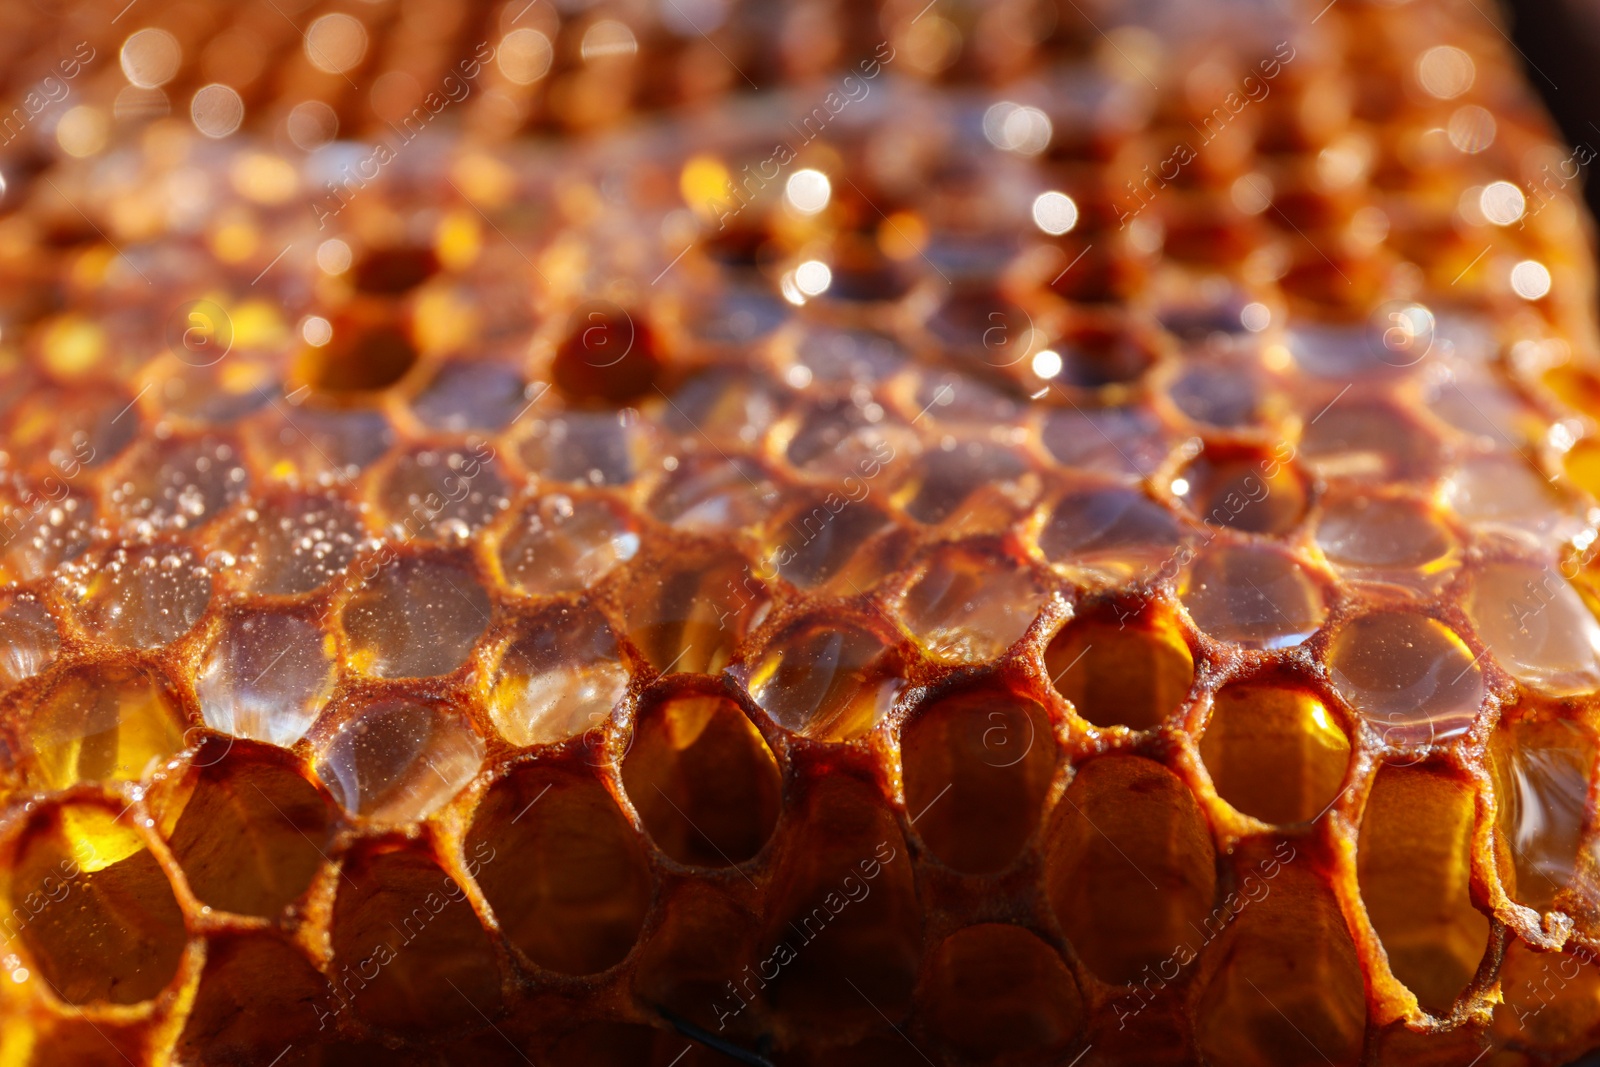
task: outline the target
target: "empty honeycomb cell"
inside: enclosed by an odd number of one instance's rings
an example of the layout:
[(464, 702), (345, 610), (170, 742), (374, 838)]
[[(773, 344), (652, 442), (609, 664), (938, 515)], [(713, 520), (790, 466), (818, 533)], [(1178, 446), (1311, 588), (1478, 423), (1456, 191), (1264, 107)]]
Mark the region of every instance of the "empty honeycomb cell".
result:
[[(744, 903), (735, 898), (739, 890), (687, 880), (662, 895), (658, 908), (659, 921), (649, 938), (642, 940), (632, 983), (639, 996), (708, 1031), (747, 1045), (759, 1039), (760, 1018), (753, 1012), (718, 1018), (715, 1008), (727, 995), (729, 976), (741, 979), (756, 971), (752, 962), (759, 920)], [(745, 886), (741, 878), (734, 885)]]
[(806, 475), (831, 482), (853, 500), (862, 482), (878, 480), (888, 469), (903, 470), (906, 461), (916, 450), (916, 435), (900, 420), (885, 412), (882, 405), (859, 393), (849, 398), (821, 398), (805, 406), (784, 449), (786, 460)]
[(1179, 631), (1169, 619), (1149, 611), (1141, 615), (1114, 604), (1072, 620), (1051, 640), (1044, 653), (1045, 667), (1054, 688), (1084, 720), (1101, 727), (1122, 726), (1146, 730), (1161, 723), (1184, 703), (1196, 677), (1193, 656)]
[(28, 821), (16, 849), (6, 926), (8, 937), (17, 938), (49, 992), (69, 1004), (130, 1004), (153, 998), (165, 988), (176, 973), (185, 944), (184, 918), (163, 870), (136, 831), (112, 810), (86, 805), (62, 805), (43, 808)]
[(784, 1030), (828, 1026), (835, 1045), (854, 1030), (903, 1017), (910, 1007), (920, 960), (922, 918), (906, 844), (895, 820), (873, 786), (842, 774), (819, 779), (801, 803), (773, 885), (781, 887), (762, 911), (766, 926), (754, 982), (741, 977), (718, 1003), (719, 1012), (740, 1013), (748, 1001), (770, 1005)]
[(1474, 810), (1473, 790), (1466, 784), (1424, 768), (1386, 765), (1379, 772), (1368, 797), (1358, 843), (1358, 881), (1365, 910), (1385, 950), (1392, 975), (1412, 992), (1423, 1009), (1437, 1015), (1447, 1014), (1478, 968), (1489, 936), (1489, 920), (1474, 908), (1470, 893), (1470, 839)]
[(640, 842), (605, 788), (586, 774), (535, 764), (495, 783), (478, 809), (468, 834), (467, 853), (482, 862), (476, 878), (507, 939), (540, 966), (562, 974), (594, 974), (611, 968), (629, 955), (640, 932), (652, 895), (651, 874)]
[(518, 746), (560, 742), (603, 724), (626, 692), (631, 678), (620, 660), (616, 639), (606, 620), (590, 606), (561, 606), (549, 609), (518, 624), (496, 670), (490, 697), (490, 714), (501, 735)]
[(1261, 374), (1251, 366), (1203, 363), (1185, 367), (1168, 389), (1174, 403), (1184, 414), (1198, 422), (1221, 428), (1245, 428), (1266, 422), (1270, 405), (1268, 387)]
[(662, 521), (682, 530), (705, 533), (725, 532), (759, 524), (773, 508), (781, 496), (778, 484), (757, 464), (741, 457), (733, 457), (723, 462), (691, 462), (682, 465), (662, 482), (650, 499), (650, 512)]
[(1202, 924), (1200, 941), (1217, 940), (1213, 958), (1220, 960), (1205, 987), (1198, 1012), (1197, 1043), (1208, 1062), (1246, 1067), (1309, 1067), (1322, 1064), (1353, 1065), (1360, 1062), (1368, 1012), (1361, 966), (1337, 902), (1293, 844), (1280, 840), (1270, 850), (1264, 846), (1241, 851), (1235, 862), (1242, 873), (1237, 891)]
[(636, 523), (622, 507), (605, 498), (557, 493), (536, 497), (525, 505), (500, 543), (500, 562), (504, 575), (516, 590), (531, 595), (550, 595), (591, 587), (619, 564), (631, 559), (639, 549), (640, 539)]
[(499, 515), (509, 504), (511, 489), (490, 445), (483, 441), (450, 448), (420, 448), (401, 454), (382, 476), (375, 490), (388, 534), (402, 541), (420, 537), (438, 540), (461, 540)]
[(1312, 691), (1293, 685), (1235, 683), (1218, 691), (1199, 748), (1216, 793), (1239, 811), (1270, 823), (1295, 823), (1321, 816), (1336, 798), (1349, 761), (1351, 746), (1342, 729)]
[(337, 496), (296, 495), (265, 500), (242, 511), (233, 527), (221, 538), (242, 572), (241, 583), (252, 592), (269, 595), (305, 594), (329, 582), (351, 562), (366, 537), (356, 508)]
[(885, 638), (861, 623), (842, 621), (830, 612), (799, 619), (773, 637), (749, 671), (746, 685), (755, 702), (786, 730), (821, 741), (848, 741), (867, 733), (886, 715), (905, 686), (897, 654)]
[(927, 1016), (927, 1026), (941, 1042), (972, 1062), (1014, 1062), (1022, 1058), (1064, 1058), (1084, 1026), (1085, 1010), (1076, 982), (1055, 951), (1037, 937), (1020, 927), (998, 924), (971, 926), (947, 937), (931, 955), (918, 994), (919, 1010)]
[(59, 652), (60, 640), (57, 625), (42, 602), (36, 597), (26, 594), (0, 595), (0, 692), (38, 674), (53, 662)]
[(653, 668), (660, 672), (711, 673), (725, 668), (743, 637), (763, 619), (771, 602), (766, 588), (742, 559), (732, 553), (707, 551), (675, 556), (670, 562), (644, 557), (635, 563), (632, 581), (622, 603), (627, 631)]
[(23, 749), (31, 755), (30, 779), (42, 788), (60, 789), (81, 781), (138, 779), (163, 760), (186, 746), (185, 727), (177, 697), (168, 681), (153, 669), (107, 661), (75, 666), (51, 680), (29, 715)]
[(491, 601), (471, 569), (447, 557), (423, 557), (390, 559), (373, 568), (382, 558), (361, 565), (361, 582), (343, 608), (342, 621), (350, 643), (350, 659), (357, 668), (380, 679), (445, 675), (464, 665), (475, 642), (491, 622)]
[(1105, 757), (1082, 766), (1057, 808), (1047, 837), (1045, 889), (1058, 922), (1078, 955), (1099, 978), (1115, 984), (1131, 984), (1168, 963), (1179, 946), (1189, 943), (1213, 906), (1216, 887), (1215, 850), (1208, 827), (1191, 792), (1177, 777), (1156, 762), (1137, 757)]
[(1058, 342), (1063, 368), (1055, 379), (1064, 385), (1088, 389), (1137, 381), (1156, 362), (1156, 354), (1146, 340), (1134, 331), (1109, 323), (1090, 322), (1069, 333)]
[(291, 379), (295, 386), (308, 386), (317, 392), (337, 397), (373, 392), (393, 386), (409, 373), (419, 358), (416, 344), (407, 326), (391, 308), (381, 303), (364, 303), (349, 306), (331, 321), (331, 337), (324, 346), (303, 346), (293, 365)]
[(1589, 808), (1589, 783), (1594, 771), (1597, 745), (1584, 727), (1572, 722), (1528, 718), (1503, 722), (1492, 738), (1490, 749), (1498, 806), (1499, 841), (1509, 850), (1514, 877), (1507, 880), (1507, 893), (1520, 903), (1543, 910), (1555, 904), (1560, 893), (1572, 883)]
[(1426, 504), (1402, 498), (1355, 496), (1326, 501), (1315, 534), (1317, 546), (1338, 572), (1352, 580), (1392, 583), (1432, 595), (1442, 589), (1460, 568), (1461, 550), (1453, 535)]
[[(320, 1027), (342, 1022), (346, 1014), (388, 1030), (404, 1033), (454, 1028), (499, 1012), (501, 1004), (501, 983), (491, 943), (461, 885), (428, 856), (399, 847), (379, 844), (357, 852), (345, 861), (331, 920), (332, 978), (312, 1004)], [(469, 872), (493, 853), (469, 854)]]
[(925, 562), (920, 576), (903, 597), (899, 615), (929, 653), (947, 662), (972, 663), (995, 658), (1024, 635), (1048, 597), (1028, 570), (1005, 559), (994, 559), (973, 547), (954, 545), (939, 549)]
[(531, 471), (553, 481), (590, 485), (618, 486), (633, 482), (648, 459), (650, 442), (631, 408), (620, 412), (566, 411), (558, 417), (530, 420), (528, 435), (521, 443), (519, 455)]
[(1348, 397), (1320, 411), (1313, 410), (1298, 447), (1307, 464), (1323, 478), (1387, 483), (1422, 480), (1437, 474), (1442, 461), (1441, 444), (1402, 410), (1388, 404), (1359, 401)]
[(110, 462), (139, 437), (139, 419), (127, 411), (135, 398), (119, 390), (93, 386), (65, 389), (50, 387), (23, 395), (7, 426), (8, 441), (17, 457), (67, 478), (75, 477), (83, 468), (98, 468)]
[(1440, 743), (1460, 735), (1472, 726), (1485, 693), (1485, 682), (1477, 658), (1455, 633), (1436, 620), (1415, 613), (1387, 612), (1361, 616), (1335, 631), (1328, 654), (1329, 671), (1336, 690), (1377, 730), (1385, 744), (1408, 745)]
[(116, 549), (103, 558), (73, 591), (75, 611), (85, 629), (106, 642), (144, 648), (167, 644), (182, 636), (198, 621), (212, 598), (213, 573), (193, 549), (181, 544), (158, 543), (150, 546)]
[(439, 270), (440, 264), (433, 250), (422, 245), (393, 244), (372, 248), (355, 263), (351, 277), (359, 292), (391, 296), (399, 296), (420, 286)]
[(1092, 569), (1117, 579), (1158, 570), (1177, 555), (1181, 537), (1175, 516), (1134, 488), (1101, 487), (1081, 490), (1064, 496), (1055, 506), (1038, 535), (1039, 548), (1052, 563)]
[(1033, 700), (994, 683), (945, 694), (923, 704), (901, 732), (902, 772), (907, 810), (916, 820), (916, 832), (937, 858), (956, 870), (973, 873), (991, 873), (1011, 865), (1036, 829), (1057, 761), (1057, 744), (1047, 712)]
[(211, 435), (189, 438), (176, 436), (142, 443), (134, 448), (120, 465), (120, 477), (111, 488), (109, 498), (130, 528), (191, 529), (209, 520), (242, 495), (249, 479), (238, 446), (232, 439)]
[(311, 393), (311, 399), (303, 399), (291, 415), (280, 407), (273, 408), (279, 422), (246, 423), (247, 441), (254, 430), (257, 450), (273, 457), (273, 474), (282, 480), (320, 486), (347, 482), (389, 450), (395, 438), (395, 430), (381, 410), (333, 405), (322, 406)]
[(659, 344), (645, 315), (601, 302), (576, 309), (569, 318), (568, 331), (555, 352), (551, 368), (552, 381), (566, 399), (578, 404), (620, 405), (652, 393), (664, 371)]
[(483, 742), (459, 712), (446, 704), (421, 698), (393, 697), (360, 703), (343, 711), (343, 722), (322, 747), (315, 764), (317, 777), (345, 810), (384, 822), (408, 822), (426, 817), (451, 800), (480, 770), (484, 753)]
[(622, 782), (649, 835), (662, 852), (681, 862), (705, 866), (733, 865), (754, 856), (764, 845), (777, 822), (782, 784), (778, 765), (759, 732), (734, 702), (723, 697), (684, 695), (646, 706), (636, 717), (628, 752), (622, 763)]
[(329, 983), (316, 972), (300, 950), (272, 934), (252, 931), (222, 935), (210, 942), (194, 1003), (177, 1044), (178, 1062), (199, 1064), (271, 1062), (271, 1056), (282, 1055), (286, 1047), (305, 1047), (319, 1032), (318, 998), (325, 996)]
[(223, 733), (289, 746), (305, 734), (332, 693), (336, 674), (334, 637), (319, 630), (312, 622), (291, 614), (262, 612), (235, 616), (227, 621), (206, 656), (195, 681), (195, 690), (206, 724)]
[(1500, 664), (1521, 682), (1534, 689), (1563, 697), (1600, 689), (1600, 625), (1579, 594), (1554, 567), (1518, 562), (1489, 563), (1474, 573), (1464, 606), (1479, 636)]
[(1293, 452), (1281, 445), (1273, 451), (1258, 453), (1208, 452), (1191, 462), (1171, 483), (1171, 492), (1185, 503), (1197, 517), (1210, 524), (1251, 533), (1283, 535), (1299, 523), (1309, 504), (1310, 486), (1291, 461)]
[(1288, 555), (1263, 546), (1218, 544), (1201, 550), (1180, 584), (1180, 596), (1195, 624), (1215, 638), (1251, 648), (1280, 649), (1300, 644), (1320, 627), (1327, 614), (1320, 588), (1307, 569)]
[(242, 914), (274, 917), (304, 892), (326, 859), (332, 816), (325, 801), (294, 765), (246, 742), (213, 737), (199, 748), (182, 779), (163, 799), (159, 819), (174, 857), (183, 869), (191, 890), (206, 906)]

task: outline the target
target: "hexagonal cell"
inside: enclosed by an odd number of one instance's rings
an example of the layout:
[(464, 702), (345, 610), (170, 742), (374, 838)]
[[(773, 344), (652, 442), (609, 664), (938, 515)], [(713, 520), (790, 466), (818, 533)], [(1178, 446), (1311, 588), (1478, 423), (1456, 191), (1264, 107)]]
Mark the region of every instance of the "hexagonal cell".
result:
[(660, 484), (650, 498), (649, 509), (656, 518), (677, 528), (700, 533), (728, 532), (760, 523), (781, 499), (780, 484), (757, 463), (744, 457), (724, 457), (719, 461), (692, 461), (682, 464)]
[(1216, 544), (1201, 551), (1180, 584), (1179, 594), (1196, 625), (1215, 638), (1251, 648), (1278, 649), (1299, 645), (1320, 627), (1327, 614), (1320, 588), (1307, 570), (1287, 554), (1265, 546)]
[(963, 1057), (982, 1062), (1026, 1060), (1070, 1061), (1068, 1054), (1084, 1025), (1085, 1011), (1078, 985), (1055, 951), (1027, 930), (1006, 924), (984, 924), (965, 928), (945, 939), (933, 953), (918, 992), (918, 1006), (936, 1037)]
[(1443, 457), (1440, 442), (1402, 409), (1390, 404), (1346, 398), (1322, 410), (1304, 429), (1299, 451), (1313, 471), (1325, 478), (1384, 483), (1423, 480), (1438, 473)]
[(1512, 561), (1486, 564), (1474, 573), (1463, 605), (1478, 635), (1498, 662), (1519, 681), (1536, 690), (1558, 696), (1571, 696), (1600, 689), (1600, 625), (1580, 595), (1554, 568), (1526, 562)]
[(1596, 741), (1585, 728), (1574, 722), (1525, 718), (1517, 721), (1503, 721), (1490, 742), (1490, 761), (1498, 806), (1498, 829), (1509, 856), (1502, 856), (1502, 868), (1509, 867), (1512, 877), (1505, 878), (1507, 894), (1520, 903), (1541, 910), (1551, 908), (1572, 881), (1589, 809), (1589, 784), (1595, 768)]
[(120, 389), (97, 385), (82, 385), (69, 389), (46, 387), (23, 395), (7, 429), (8, 452), (39, 470), (48, 470), (70, 480), (84, 468), (100, 468), (111, 461), (139, 436), (140, 419), (133, 407), (136, 398)]
[(112, 811), (85, 803), (45, 807), (30, 818), (17, 847), (6, 925), (8, 937), (17, 937), (56, 996), (70, 1004), (130, 1004), (150, 999), (162, 991), (176, 974), (186, 939), (183, 915), (161, 868), (141, 837)]
[(853, 498), (835, 493), (818, 496), (805, 493), (790, 493), (795, 503), (772, 520), (763, 557), (766, 566), (784, 580), (806, 590), (827, 586), (850, 592), (868, 589), (893, 568), (889, 556), (894, 552), (889, 538), (873, 539), (894, 528), (887, 514), (861, 496)]
[(182, 544), (159, 543), (141, 547), (120, 547), (107, 554), (84, 580), (70, 589), (74, 596), (74, 610), (83, 626), (93, 635), (112, 644), (149, 648), (167, 644), (186, 634), (204, 613), (212, 597), (213, 573), (194, 549)]
[[(906, 844), (897, 824), (875, 785), (843, 774), (820, 777), (800, 801), (771, 885), (780, 888), (764, 910), (767, 925), (757, 970), (778, 973), (759, 994), (788, 1025), (854, 1028), (900, 1018), (910, 1009), (921, 952), (923, 921)], [(740, 1003), (730, 994), (719, 1003), (723, 1010), (737, 1011)]]
[(1464, 733), (1474, 721), (1485, 694), (1485, 682), (1476, 658), (1456, 634), (1436, 620), (1419, 614), (1394, 612), (1361, 616), (1335, 631), (1326, 660), (1336, 691), (1380, 733), (1385, 744), (1410, 745), (1441, 743)]
[(1445, 587), (1460, 567), (1460, 549), (1451, 533), (1424, 503), (1398, 498), (1356, 496), (1327, 501), (1316, 530), (1316, 543), (1333, 566), (1347, 579), (1386, 582), (1401, 585), (1432, 595)]
[(167, 680), (151, 668), (107, 662), (75, 666), (53, 680), (29, 714), (24, 744), (33, 761), (28, 777), (41, 788), (60, 789), (82, 781), (139, 779), (150, 768), (186, 746), (185, 725), (178, 700)]
[(369, 407), (321, 406), (308, 402), (296, 406), (291, 414), (278, 405), (264, 420), (245, 424), (246, 433), (255, 453), (274, 457), (273, 476), (294, 483), (328, 486), (350, 480), (385, 453), (395, 440), (395, 430), (383, 412)]
[(1135, 488), (1099, 487), (1071, 492), (1056, 503), (1038, 536), (1039, 548), (1052, 563), (1096, 570), (1118, 578), (1164, 569), (1165, 562), (1174, 558), (1182, 539), (1175, 516)]
[(1422, 767), (1383, 766), (1369, 794), (1358, 841), (1358, 882), (1367, 913), (1387, 955), (1390, 972), (1414, 993), (1423, 1009), (1437, 1015), (1447, 1014), (1478, 968), (1489, 938), (1489, 919), (1474, 908), (1470, 893), (1471, 851), (1474, 793), (1470, 785)]
[(288, 747), (304, 735), (331, 694), (336, 676), (335, 641), (311, 622), (291, 614), (265, 612), (236, 615), (225, 624), (205, 658), (194, 683), (202, 714), (208, 725), (221, 732)]
[(906, 481), (897, 488), (894, 499), (918, 522), (933, 525), (963, 516), (970, 509), (969, 498), (982, 499), (981, 489), (1021, 495), (1019, 482), (1030, 470), (1023, 456), (1013, 449), (978, 440), (957, 444), (949, 437), (952, 447), (926, 450), (912, 461)]
[(398, 456), (376, 485), (376, 497), (388, 534), (403, 542), (416, 537), (436, 539), (463, 540), (509, 507), (511, 489), (490, 445), (482, 442), (455, 447), (414, 449)]
[(164, 834), (196, 897), (208, 906), (241, 914), (274, 917), (303, 893), (325, 859), (333, 821), (324, 799), (290, 762), (251, 744), (213, 737), (196, 752), (182, 781), (162, 793), (157, 808)]
[(1267, 381), (1255, 364), (1229, 361), (1224, 363), (1199, 362), (1186, 365), (1168, 388), (1168, 393), (1176, 407), (1195, 422), (1226, 429), (1244, 429), (1267, 423), (1273, 406)]
[(617, 565), (630, 559), (638, 552), (640, 540), (635, 519), (620, 505), (601, 497), (573, 496), (557, 493), (536, 498), (526, 503), (500, 545), (500, 563), (507, 579), (517, 591), (531, 595), (550, 595), (590, 588)]
[(34, 581), (50, 576), (63, 564), (78, 558), (89, 546), (95, 537), (96, 511), (93, 499), (63, 490), (55, 494), (36, 493), (28, 490), (14, 491), (0, 487), (0, 581)]
[(740, 451), (758, 446), (766, 433), (774, 427), (790, 400), (790, 396), (764, 374), (740, 367), (718, 367), (706, 371), (684, 382), (672, 395), (669, 403), (654, 409), (654, 418), (664, 431), (680, 438), (678, 446), (686, 452), (692, 452), (719, 442)]
[(552, 381), (567, 400), (579, 404), (623, 405), (655, 391), (657, 379), (663, 374), (662, 356), (646, 315), (601, 303), (578, 308), (571, 317), (568, 333), (556, 350), (551, 368)]
[(1057, 761), (1057, 745), (1048, 714), (1036, 702), (993, 683), (941, 695), (918, 709), (901, 732), (903, 774), (906, 808), (924, 842), (939, 860), (964, 873), (994, 873), (1012, 864), (1036, 829)]
[(956, 546), (938, 548), (924, 566), (923, 573), (906, 593), (898, 612), (929, 653), (948, 662), (973, 663), (995, 658), (1023, 636), (1048, 598), (1027, 569), (976, 547)]
[(1293, 528), (1303, 518), (1309, 504), (1310, 488), (1302, 474), (1281, 454), (1218, 450), (1204, 453), (1186, 466), (1171, 484), (1171, 491), (1187, 505), (1196, 516), (1209, 524), (1259, 534), (1283, 535)]
[(630, 953), (643, 925), (652, 894), (650, 871), (637, 835), (605, 789), (594, 779), (536, 764), (497, 781), (479, 806), (468, 834), (468, 853), (481, 859), (483, 867), (476, 877), (508, 940), (540, 966), (564, 974), (595, 974), (614, 966)]
[(776, 825), (781, 802), (781, 775), (775, 759), (757, 729), (733, 701), (717, 696), (682, 695), (647, 706), (637, 715), (630, 746), (621, 768), (624, 787), (652, 840), (664, 852), (679, 862), (703, 866), (731, 866), (753, 857), (763, 847)]
[(1237, 810), (1270, 823), (1296, 823), (1322, 815), (1338, 794), (1350, 756), (1350, 742), (1321, 702), (1308, 690), (1288, 685), (1235, 683), (1217, 692), (1199, 750), (1217, 793)]
[(1043, 442), (1053, 457), (1064, 466), (1085, 472), (1142, 477), (1153, 474), (1168, 453), (1168, 442), (1159, 419), (1144, 407), (1122, 406), (1094, 407), (1075, 406), (1066, 410), (1054, 409), (1047, 414), (1041, 432)]
[[(405, 844), (380, 844), (357, 850), (345, 863), (330, 929), (334, 981), (313, 1004), (320, 1021), (334, 1023), (347, 1011), (375, 1026), (402, 1033), (432, 1031), (481, 1023), (482, 1016), (497, 1013), (501, 1006), (501, 983), (492, 946), (460, 884), (430, 857)], [(469, 873), (492, 861), (493, 853), (469, 854)]]
[(567, 411), (557, 416), (532, 420), (526, 437), (520, 445), (519, 454), (529, 469), (548, 480), (598, 486), (619, 486), (631, 483), (650, 458), (649, 439), (635, 412), (626, 409), (622, 412)]
[(490, 624), (492, 603), (470, 568), (447, 557), (397, 558), (386, 563), (349, 598), (342, 611), (343, 626), (350, 642), (350, 663), (359, 671), (382, 678), (422, 677), (451, 673), (467, 661), (474, 643)]
[(1583, 509), (1537, 472), (1528, 462), (1517, 456), (1490, 455), (1473, 458), (1462, 464), (1445, 482), (1443, 500), (1460, 519), (1480, 526), (1530, 532), (1538, 536), (1563, 537), (1575, 535), (1584, 528)]
[(756, 703), (786, 729), (816, 740), (847, 741), (869, 732), (888, 712), (904, 687), (899, 659), (888, 642), (867, 627), (826, 614), (798, 619), (771, 640), (749, 672), (746, 685)]
[(244, 587), (251, 592), (269, 595), (305, 594), (327, 583), (349, 564), (367, 536), (356, 508), (338, 496), (292, 495), (270, 499), (248, 507), (221, 541), (235, 556)]
[(563, 604), (519, 624), (495, 671), (489, 711), (500, 734), (518, 746), (558, 743), (603, 723), (628, 690), (630, 675), (622, 662), (615, 637), (603, 616), (589, 606), (569, 607)]
[(248, 479), (238, 446), (228, 438), (212, 435), (195, 437), (173, 437), (140, 443), (130, 454), (123, 468), (123, 478), (112, 486), (109, 498), (128, 524), (137, 528), (176, 529), (194, 528), (207, 521), (244, 494)]
[(1243, 851), (1235, 862), (1243, 871), (1235, 905), (1206, 920), (1204, 942), (1220, 936), (1213, 958), (1222, 960), (1201, 994), (1196, 1039), (1208, 1062), (1253, 1067), (1351, 1067), (1360, 1062), (1367, 1020), (1365, 985), (1360, 962), (1335, 897), (1285, 840), (1269, 852), (1264, 846)]
[(339, 395), (381, 391), (400, 381), (415, 366), (419, 355), (415, 341), (399, 315), (384, 303), (363, 301), (349, 304), (340, 314), (333, 316), (332, 334), (328, 343), (321, 347), (303, 346), (293, 363), (292, 383), (306, 385), (320, 393)]
[(1155, 362), (1157, 355), (1143, 338), (1124, 326), (1108, 321), (1085, 323), (1061, 338), (1054, 347), (1062, 359), (1062, 368), (1054, 379), (1066, 386), (1089, 389), (1137, 381)]
[(676, 553), (670, 561), (649, 559), (633, 565), (631, 586), (622, 599), (626, 630), (654, 668), (661, 672), (713, 673), (726, 666), (743, 637), (761, 621), (770, 605), (767, 591), (742, 558), (731, 552)]
[(316, 773), (335, 800), (350, 812), (384, 822), (410, 822), (426, 817), (450, 801), (480, 770), (484, 754), (483, 743), (460, 713), (442, 703), (418, 698), (395, 697), (358, 705), (347, 712), (345, 720), (322, 747), (316, 762)]
[(1524, 1042), (1576, 1052), (1584, 1039), (1575, 1040), (1574, 1035), (1588, 1033), (1595, 1019), (1595, 1002), (1600, 999), (1600, 973), (1592, 953), (1582, 947), (1559, 953), (1541, 952), (1513, 937), (1508, 943), (1499, 974), (1504, 998), (1495, 1008), (1492, 1032), (1495, 1038), (1511, 1047)]
[(891, 337), (863, 330), (845, 330), (818, 323), (806, 323), (796, 344), (796, 363), (810, 370), (814, 378), (825, 383), (842, 384), (861, 383), (870, 384), (885, 380), (907, 363), (907, 354), (903, 346)]
[(1115, 605), (1074, 619), (1054, 637), (1044, 652), (1045, 666), (1055, 690), (1072, 705), (1079, 716), (1096, 726), (1147, 729), (1160, 724), (1184, 703), (1195, 678), (1194, 661), (1186, 642), (1171, 620), (1152, 612), (1138, 614)]
[(838, 483), (852, 497), (863, 480), (875, 480), (899, 457), (912, 455), (916, 446), (915, 432), (866, 394), (844, 398), (824, 397), (807, 404), (784, 449), (785, 459), (804, 474)]
[(1056, 812), (1047, 840), (1045, 887), (1058, 921), (1080, 957), (1096, 975), (1111, 983), (1133, 983), (1145, 968), (1165, 965), (1176, 946), (1189, 943), (1213, 906), (1216, 885), (1215, 850), (1208, 826), (1192, 794), (1180, 779), (1159, 764), (1141, 757), (1113, 756), (1092, 760), (1079, 770)]
[(314, 970), (301, 951), (275, 934), (257, 931), (214, 934), (208, 937), (206, 963), (195, 998), (178, 1041), (178, 1054), (188, 1062), (269, 1062), (287, 1046), (302, 1046), (313, 1040), (319, 1029), (318, 997), (326, 993), (328, 982)]
[(453, 360), (440, 365), (428, 383), (412, 401), (411, 408), (423, 423), (434, 429), (449, 432), (483, 431), (492, 432), (504, 429), (527, 406), (530, 389), (515, 365), (486, 360)]
[(56, 623), (42, 602), (29, 593), (0, 594), (0, 693), (39, 673), (55, 660), (60, 648), (60, 641)]

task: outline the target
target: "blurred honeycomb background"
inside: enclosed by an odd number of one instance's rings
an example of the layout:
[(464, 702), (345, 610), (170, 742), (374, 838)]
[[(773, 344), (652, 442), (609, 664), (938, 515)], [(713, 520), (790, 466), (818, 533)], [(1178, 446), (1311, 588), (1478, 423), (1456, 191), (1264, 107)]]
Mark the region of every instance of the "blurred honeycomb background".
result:
[(0, 1065), (528, 1064), (1560, 1064), (1600, 1044), (1600, 847), (1595, 812), (1600, 413), (1591, 223), (1580, 201), (1594, 142), (1558, 140), (1495, 10), (1473, 0), (1052, 0), (752, 3), (748, 0), (9, 3), (0, 10), (0, 923)]

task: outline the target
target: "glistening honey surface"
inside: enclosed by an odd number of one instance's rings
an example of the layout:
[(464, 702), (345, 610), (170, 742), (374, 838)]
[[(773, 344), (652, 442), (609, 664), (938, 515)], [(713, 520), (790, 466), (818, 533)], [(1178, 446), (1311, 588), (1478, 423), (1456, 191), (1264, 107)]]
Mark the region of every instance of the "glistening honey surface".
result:
[(1600, 401), (1589, 224), (1574, 194), (1594, 151), (1555, 143), (1486, 4), (1446, 2), (619, 2), (142, 3), (122, 9), (5, 7), (0, 23), (0, 902), (0, 1065), (1021, 1065), (1562, 1064), (1600, 1044), (1600, 847), (1595, 820)]

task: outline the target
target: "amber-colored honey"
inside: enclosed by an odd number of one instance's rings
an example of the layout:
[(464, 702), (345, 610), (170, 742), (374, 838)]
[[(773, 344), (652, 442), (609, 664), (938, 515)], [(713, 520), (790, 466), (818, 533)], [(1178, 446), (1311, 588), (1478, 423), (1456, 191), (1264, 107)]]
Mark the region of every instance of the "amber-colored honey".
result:
[(1600, 829), (1592, 819), (1600, 661), (1593, 242), (1575, 191), (1592, 150), (1555, 144), (1487, 4), (1076, 2), (320, 4), (263, 1), (0, 12), (0, 128), (0, 965), (0, 1065), (1211, 1064), (1562, 1064), (1600, 1044)]

